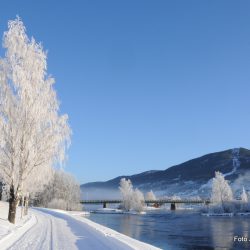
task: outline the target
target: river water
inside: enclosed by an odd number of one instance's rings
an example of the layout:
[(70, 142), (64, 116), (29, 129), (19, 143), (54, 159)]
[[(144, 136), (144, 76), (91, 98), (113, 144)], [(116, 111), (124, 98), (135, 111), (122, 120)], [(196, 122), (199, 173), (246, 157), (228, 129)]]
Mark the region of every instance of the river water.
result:
[[(131, 237), (148, 243), (164, 249), (177, 250), (181, 249), (196, 250), (208, 250), (213, 249), (217, 250), (244, 249), (250, 249), (250, 216), (220, 217), (209, 217), (203, 216), (198, 212), (190, 210), (179, 210), (173, 211), (166, 210), (162, 211), (149, 211), (146, 215), (112, 214), (91, 214), (89, 218), (94, 221)], [(239, 241), (234, 239), (235, 236), (242, 237), (247, 237), (248, 242)]]

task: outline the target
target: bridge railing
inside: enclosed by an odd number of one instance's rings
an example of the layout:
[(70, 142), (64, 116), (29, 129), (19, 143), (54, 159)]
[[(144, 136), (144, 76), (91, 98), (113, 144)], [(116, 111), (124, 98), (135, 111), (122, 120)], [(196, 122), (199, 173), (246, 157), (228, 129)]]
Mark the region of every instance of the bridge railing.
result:
[[(210, 200), (199, 200), (185, 199), (181, 200), (165, 199), (159, 199), (157, 200), (144, 200), (145, 203), (156, 203), (160, 204), (169, 203), (176, 203), (181, 204), (179, 203), (194, 204), (204, 204), (202, 203), (209, 204), (210, 202)], [(101, 204), (105, 203), (109, 204), (122, 203), (122, 200), (115, 199), (111, 200), (107, 200), (104, 199), (100, 200), (81, 200), (80, 203), (85, 204)]]

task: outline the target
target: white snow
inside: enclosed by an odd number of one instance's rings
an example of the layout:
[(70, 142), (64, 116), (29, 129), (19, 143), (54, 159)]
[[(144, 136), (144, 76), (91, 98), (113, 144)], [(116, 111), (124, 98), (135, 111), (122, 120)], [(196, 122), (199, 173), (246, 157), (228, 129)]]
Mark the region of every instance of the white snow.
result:
[(154, 211), (161, 210), (164, 208), (160, 207), (146, 206), (144, 209), (144, 210), (149, 211)]
[(0, 243), (1, 249), (6, 249), (12, 245), (15, 241), (16, 239), (20, 237), (36, 223), (36, 218), (34, 215), (30, 214), (27, 216), (23, 217), (23, 219), (21, 219), (21, 210), (20, 206), (17, 210), (16, 219), (16, 224), (14, 225), (8, 222), (7, 217), (8, 219), (8, 203), (6, 202), (1, 202), (0, 200)]
[(233, 167), (232, 171), (229, 172), (224, 174), (224, 177), (234, 174), (240, 166), (239, 156), (240, 152), (240, 149), (238, 148), (236, 148), (232, 150), (232, 157), (233, 163)]
[(105, 208), (99, 208), (101, 209), (97, 209), (91, 212), (93, 213), (108, 214), (122, 214), (124, 213), (123, 210), (119, 209)]
[(202, 213), (203, 216), (212, 217), (230, 217), (234, 216), (234, 213)]
[(159, 250), (159, 248), (153, 246), (139, 241), (117, 232), (113, 230), (93, 222), (86, 218), (80, 213), (61, 211), (63, 210), (58, 210), (35, 208), (29, 210), (29, 216), (22, 220), (18, 220), (17, 225), (11, 225), (7, 220), (8, 204), (0, 201), (0, 231), (1, 235), (0, 242), (1, 250), (9, 249), (10, 250), (34, 250), (38, 249), (67, 250), (74, 250), (78, 249), (91, 250), (129, 250), (133, 249), (138, 250)]
[(250, 216), (250, 213), (248, 212), (244, 212), (246, 213), (236, 213), (237, 216)]

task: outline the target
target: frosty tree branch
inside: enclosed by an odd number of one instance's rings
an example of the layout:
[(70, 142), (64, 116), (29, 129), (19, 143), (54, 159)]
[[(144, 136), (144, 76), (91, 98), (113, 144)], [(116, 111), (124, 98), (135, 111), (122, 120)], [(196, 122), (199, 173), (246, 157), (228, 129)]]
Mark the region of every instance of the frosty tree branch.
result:
[(55, 91), (53, 87), (54, 79), (47, 75), (46, 55), (43, 50), (41, 44), (37, 44), (33, 38), (29, 39), (26, 34), (26, 30), (20, 18), (9, 22), (8, 31), (4, 33), (3, 42), (3, 46), (6, 50), (5, 57), (0, 59), (0, 167), (0, 176), (11, 189), (13, 200), (17, 206), (20, 196), (26, 192), (31, 192), (29, 183), (32, 181), (33, 185), (33, 191), (37, 190), (49, 180), (49, 173), (51, 173), (51, 168), (55, 162), (63, 163), (66, 148), (69, 144), (70, 138), (70, 131), (67, 115), (59, 115), (59, 105)]

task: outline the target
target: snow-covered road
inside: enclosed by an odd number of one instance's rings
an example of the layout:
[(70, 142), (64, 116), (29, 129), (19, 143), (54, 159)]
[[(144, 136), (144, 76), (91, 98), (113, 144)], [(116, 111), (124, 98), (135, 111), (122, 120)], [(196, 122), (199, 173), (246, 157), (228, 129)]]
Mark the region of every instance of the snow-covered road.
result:
[[(67, 214), (45, 209), (32, 209), (32, 212), (36, 219), (36, 223), (18, 239), (7, 249), (12, 250), (47, 250), (51, 249), (56, 250), (73, 250), (77, 249), (92, 250), (113, 250), (146, 249), (157, 249), (157, 248), (135, 240), (109, 229), (100, 230), (101, 226), (96, 223), (97, 227), (93, 226), (90, 221), (84, 218), (77, 219), (72, 216)], [(88, 221), (86, 224), (84, 220)]]

